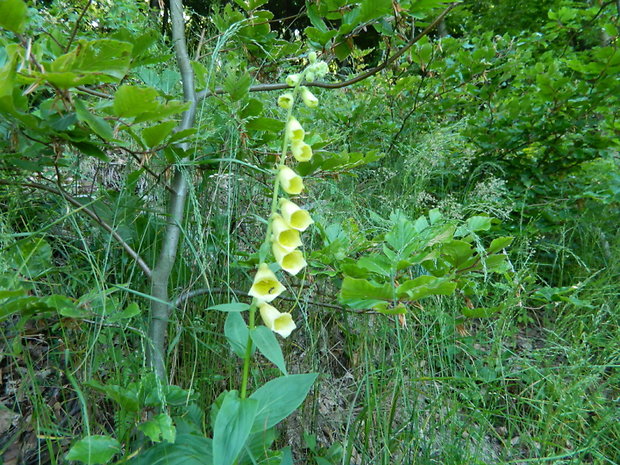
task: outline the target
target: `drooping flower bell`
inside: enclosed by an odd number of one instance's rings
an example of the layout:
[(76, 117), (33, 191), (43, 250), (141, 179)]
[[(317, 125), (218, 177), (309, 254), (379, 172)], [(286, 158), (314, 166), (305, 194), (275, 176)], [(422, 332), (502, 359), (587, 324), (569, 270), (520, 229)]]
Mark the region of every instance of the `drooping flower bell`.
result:
[(291, 151), (295, 159), (300, 162), (307, 162), (312, 158), (313, 154), (311, 146), (306, 143), (302, 141), (296, 141), (294, 140), (291, 145)]
[(285, 80), (286, 84), (292, 87), (294, 87), (298, 84), (299, 84), (301, 79), (301, 75), (299, 74), (289, 74)]
[(283, 94), (278, 97), (278, 105), (282, 108), (286, 109), (290, 109), (293, 106), (294, 98), (293, 94), (289, 92)]
[(300, 231), (306, 230), (310, 225), (314, 223), (308, 211), (301, 208), (292, 201), (282, 198), (280, 202), (281, 215), (284, 220), (290, 227)]
[(254, 279), (253, 284), (248, 294), (260, 302), (271, 302), (280, 294), (285, 291), (285, 287), (280, 283), (274, 273), (270, 269), (266, 263), (261, 263)]
[(298, 175), (291, 169), (285, 166), (280, 168), (278, 176), (282, 189), (287, 193), (291, 195), (296, 195), (300, 194), (304, 190), (304, 186), (302, 178)]
[(285, 338), (289, 336), (296, 326), (290, 313), (284, 313), (280, 312), (274, 307), (266, 303), (262, 303), (259, 307), (260, 314), (263, 321), (268, 328)]
[(297, 249), (290, 251), (282, 247), (275, 241), (272, 245), (272, 249), (275, 259), (282, 269), (292, 275), (295, 275), (304, 268), (307, 264), (302, 252)]
[(303, 141), (305, 135), (305, 131), (299, 122), (295, 117), (291, 117), (288, 122), (286, 129), (288, 137), (292, 142), (297, 141)]
[(290, 227), (281, 215), (277, 214), (273, 216), (272, 224), (273, 242), (276, 243), (286, 250), (291, 251), (298, 247), (302, 244), (299, 231), (296, 229)]
[(314, 108), (318, 106), (319, 102), (316, 96), (305, 87), (303, 87), (302, 90), (301, 96), (303, 101), (306, 106), (310, 108)]

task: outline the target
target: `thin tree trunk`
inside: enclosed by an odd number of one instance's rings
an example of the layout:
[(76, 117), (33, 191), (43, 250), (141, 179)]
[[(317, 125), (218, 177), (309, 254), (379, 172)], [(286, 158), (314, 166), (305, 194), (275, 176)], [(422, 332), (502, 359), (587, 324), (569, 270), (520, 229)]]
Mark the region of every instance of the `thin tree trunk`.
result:
[[(182, 167), (186, 158), (175, 168), (169, 201), (167, 216), (167, 224), (157, 262), (152, 272), (151, 289), (151, 315), (148, 333), (150, 340), (150, 345), (148, 349), (148, 363), (160, 379), (165, 379), (167, 373), (165, 365), (166, 345), (166, 339), (169, 319), (172, 307), (168, 296), (170, 275), (176, 261), (181, 231), (180, 227), (183, 221), (188, 193), (188, 179), (187, 174)], [(170, 9), (172, 28), (172, 35), (177, 62), (181, 73), (185, 101), (190, 102), (190, 107), (184, 114), (178, 130), (190, 129), (194, 123), (196, 108), (196, 99), (193, 74), (187, 49), (184, 30), (185, 26), (182, 0), (170, 0)], [(181, 144), (180, 149), (188, 150), (187, 144)]]

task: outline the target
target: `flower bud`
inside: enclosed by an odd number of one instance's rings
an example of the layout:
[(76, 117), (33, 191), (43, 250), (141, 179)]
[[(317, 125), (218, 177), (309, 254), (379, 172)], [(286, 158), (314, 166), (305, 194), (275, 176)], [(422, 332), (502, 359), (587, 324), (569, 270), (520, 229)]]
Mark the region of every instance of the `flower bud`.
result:
[(302, 244), (300, 236), (299, 230), (290, 227), (280, 214), (275, 214), (272, 223), (273, 242), (276, 243), (284, 249), (291, 252), (293, 250)]
[(296, 195), (300, 194), (304, 190), (304, 186), (302, 178), (298, 175), (291, 169), (283, 165), (278, 174), (279, 181), (282, 188), (285, 192), (291, 195)]
[(254, 279), (253, 284), (248, 294), (260, 302), (270, 302), (283, 292), (284, 292), (285, 288), (277, 279), (274, 273), (270, 269), (266, 263), (261, 263)]
[(295, 159), (300, 162), (306, 162), (311, 159), (313, 154), (311, 146), (302, 141), (293, 141), (291, 145), (291, 151)]
[(266, 303), (262, 303), (259, 307), (260, 314), (263, 321), (268, 328), (285, 338), (289, 336), (296, 326), (290, 313), (281, 313), (274, 307)]
[(329, 72), (329, 68), (326, 62), (322, 61), (317, 61), (313, 67), (312, 69), (315, 74), (319, 77), (323, 77), (324, 76)]
[(281, 215), (285, 222), (292, 228), (301, 231), (306, 230), (310, 225), (314, 223), (308, 211), (301, 208), (293, 202), (282, 197), (280, 200), (280, 205)]
[(300, 74), (291, 74), (290, 76), (289, 74), (285, 80), (286, 84), (291, 87), (294, 87), (300, 83), (301, 78)]
[(290, 109), (293, 105), (294, 98), (292, 93), (288, 92), (288, 93), (283, 94), (278, 97), (278, 105), (282, 108), (286, 109)]
[(286, 129), (288, 137), (291, 141), (303, 141), (305, 134), (305, 132), (298, 120), (294, 117), (291, 117), (288, 122)]
[(313, 51), (309, 53), (308, 56), (309, 63), (312, 64), (316, 63), (317, 59), (317, 53), (314, 51)]
[(303, 87), (301, 96), (304, 103), (307, 107), (314, 108), (318, 106), (318, 99), (305, 87)]
[(307, 71), (305, 75), (305, 79), (306, 81), (310, 82), (315, 80), (315, 76), (314, 72), (309, 70), (310, 71)]

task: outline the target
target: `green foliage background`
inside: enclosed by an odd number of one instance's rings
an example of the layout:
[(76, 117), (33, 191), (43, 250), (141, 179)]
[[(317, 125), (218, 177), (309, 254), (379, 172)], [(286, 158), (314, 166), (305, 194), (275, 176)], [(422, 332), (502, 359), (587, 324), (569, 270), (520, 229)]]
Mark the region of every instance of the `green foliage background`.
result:
[[(381, 464), (618, 463), (620, 459), (618, 409), (620, 237), (618, 231), (620, 193), (618, 100), (620, 93), (617, 2), (465, 1), (396, 60), (389, 60), (447, 7), (442, 1), (331, 0), (293, 4), (297, 18), (284, 18), (281, 3), (258, 0), (187, 5), (185, 29), (199, 100), (193, 127), (176, 130), (187, 109), (167, 11), (136, 1), (29, 2), (0, 0), (0, 385), (0, 463), (214, 463), (252, 463)], [(250, 372), (251, 396), (238, 398), (242, 364), (230, 351), (242, 352), (249, 332), (229, 302), (246, 302), (271, 196), (272, 169), (280, 151), (283, 115), (275, 104), (279, 91), (265, 88), (305, 66), (310, 49), (330, 64), (332, 85), (369, 72), (369, 77), (341, 88), (312, 87), (321, 103), (318, 111), (298, 110), (315, 158), (297, 167), (308, 189), (303, 201), (316, 222), (304, 249), (310, 265), (303, 276), (287, 279), (288, 304), (299, 329), (278, 348), (263, 341)], [(149, 362), (152, 294), (150, 276), (166, 247), (169, 200), (175, 172), (187, 181), (187, 201), (179, 224), (179, 249), (166, 287), (174, 309), (167, 320), (165, 354), (167, 380), (155, 375)], [(252, 421), (261, 412), (262, 428)]]

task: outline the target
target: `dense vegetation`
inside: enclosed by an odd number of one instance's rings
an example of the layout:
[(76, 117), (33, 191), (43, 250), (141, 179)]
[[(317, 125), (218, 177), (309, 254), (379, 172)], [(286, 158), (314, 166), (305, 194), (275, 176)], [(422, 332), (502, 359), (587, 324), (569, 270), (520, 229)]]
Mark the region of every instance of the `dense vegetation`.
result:
[(620, 232), (620, 100), (619, 1), (443, 1), (439, 0), (195, 1), (86, 0), (0, 1), (0, 464), (106, 463), (203, 465), (262, 464), (620, 464)]

